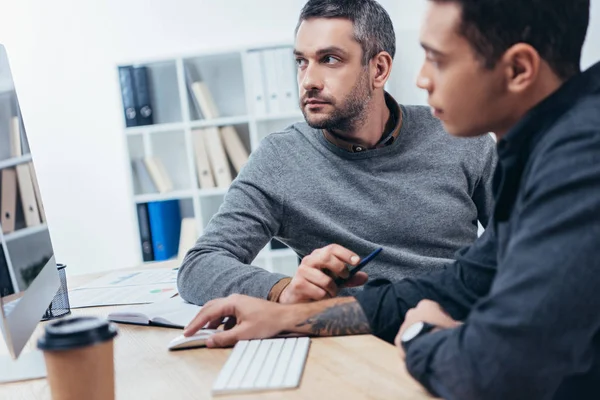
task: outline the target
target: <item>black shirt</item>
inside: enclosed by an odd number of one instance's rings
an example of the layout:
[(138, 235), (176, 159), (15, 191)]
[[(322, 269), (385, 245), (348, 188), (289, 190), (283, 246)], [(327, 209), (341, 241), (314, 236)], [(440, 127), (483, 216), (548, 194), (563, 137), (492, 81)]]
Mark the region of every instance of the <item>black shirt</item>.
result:
[(600, 399), (600, 63), (573, 78), (528, 113), (498, 144), (499, 161), (494, 183), (495, 205), (494, 218), (482, 236), (471, 246), (459, 251), (456, 262), (433, 274), (392, 284), (375, 280), (356, 297), (368, 318), (374, 334), (391, 342), (400, 328), (405, 312), (423, 299), (435, 300), (455, 319), (465, 321), (461, 327), (434, 332), (416, 339), (408, 351), (406, 361), (409, 372), (433, 393), (449, 400), (492, 399), (565, 399)]

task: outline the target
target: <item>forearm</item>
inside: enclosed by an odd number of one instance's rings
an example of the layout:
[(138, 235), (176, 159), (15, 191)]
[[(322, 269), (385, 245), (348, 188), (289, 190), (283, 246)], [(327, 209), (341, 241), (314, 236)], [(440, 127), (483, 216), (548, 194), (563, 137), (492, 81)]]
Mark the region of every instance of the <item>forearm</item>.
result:
[(224, 254), (223, 251), (199, 251), (188, 254), (181, 265), (178, 277), (178, 287), (180, 294), (186, 301), (196, 304), (202, 305), (215, 298), (224, 297), (234, 293), (244, 294), (254, 297), (267, 299), (272, 287), (285, 276), (281, 274), (271, 273), (261, 268), (245, 264), (232, 256)]
[(285, 306), (284, 318), (287, 318), (285, 331), (288, 332), (307, 334), (317, 336), (337, 336), (363, 334), (371, 333), (369, 323), (359, 303), (352, 297), (341, 297), (317, 302)]
[(410, 309), (415, 307), (421, 300), (428, 299), (435, 301), (455, 320), (463, 320), (468, 314), (472, 306), (478, 298), (488, 291), (495, 275), (495, 236), (492, 229), (488, 229), (480, 239), (470, 247), (462, 250), (454, 263), (448, 265), (439, 271), (413, 279), (405, 279), (395, 283), (381, 284), (374, 282), (370, 284), (361, 292), (355, 295), (368, 320), (373, 334), (392, 344), (404, 320), (405, 313)]

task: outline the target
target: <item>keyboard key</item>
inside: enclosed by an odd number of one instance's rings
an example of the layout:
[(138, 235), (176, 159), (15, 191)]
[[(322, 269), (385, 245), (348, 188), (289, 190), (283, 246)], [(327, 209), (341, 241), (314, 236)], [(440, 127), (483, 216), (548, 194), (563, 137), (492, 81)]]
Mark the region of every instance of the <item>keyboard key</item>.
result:
[(274, 368), (284, 344), (285, 339), (270, 339), (271, 345), (268, 355), (256, 381), (254, 386), (265, 388), (268, 384), (273, 374)]
[(268, 341), (261, 341), (260, 345), (257, 351), (253, 361), (252, 366), (247, 372), (240, 386), (241, 389), (248, 389), (253, 388), (258, 377), (262, 369), (268, 354), (271, 347), (272, 342), (267, 340)]
[(291, 339), (286, 339), (282, 350), (276, 365), (274, 369), (274, 372), (268, 385), (269, 388), (274, 388), (281, 387), (284, 378), (287, 371), (288, 366), (292, 356), (296, 341), (296, 337)]
[(300, 381), (306, 360), (310, 344), (310, 339), (306, 337), (302, 338), (298, 338), (294, 350), (290, 363), (283, 382), (282, 387), (291, 388), (298, 386)]
[(213, 386), (213, 390), (217, 391), (224, 390), (231, 377), (235, 370), (248, 344), (248, 341), (239, 341), (235, 346), (233, 350), (225, 364), (221, 370), (218, 377)]

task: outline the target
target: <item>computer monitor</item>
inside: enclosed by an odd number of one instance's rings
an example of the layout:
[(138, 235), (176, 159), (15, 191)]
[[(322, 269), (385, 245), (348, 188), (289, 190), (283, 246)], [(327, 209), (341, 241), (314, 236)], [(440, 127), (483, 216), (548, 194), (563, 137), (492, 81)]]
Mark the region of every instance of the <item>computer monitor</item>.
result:
[(45, 376), (43, 358), (38, 350), (22, 351), (56, 293), (60, 284), (54, 253), (47, 225), (30, 148), (5, 48), (0, 44), (0, 315), (0, 325), (9, 355), (0, 350), (0, 382), (36, 378)]

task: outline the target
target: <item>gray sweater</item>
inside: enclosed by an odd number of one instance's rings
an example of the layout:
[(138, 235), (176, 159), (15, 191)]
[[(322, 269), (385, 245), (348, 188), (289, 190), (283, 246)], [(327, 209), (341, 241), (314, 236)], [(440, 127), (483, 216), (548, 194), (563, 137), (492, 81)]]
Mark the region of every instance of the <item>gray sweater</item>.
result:
[[(402, 106), (403, 123), (398, 139), (387, 147), (355, 153), (340, 149), (328, 141), (320, 130), (312, 129), (305, 122), (295, 124), (264, 139), (232, 184), (218, 212), (210, 221), (203, 234), (186, 256), (179, 271), (178, 284), (181, 296), (189, 302), (201, 304), (236, 292), (266, 299), (274, 284), (285, 276), (250, 265), (259, 252), (274, 236), (291, 247), (301, 258), (318, 248), (337, 243), (363, 256), (382, 246), (383, 252), (365, 268), (371, 279), (382, 278), (394, 281), (439, 269), (452, 258), (457, 250), (473, 242), (477, 236), (477, 219), (486, 226), (492, 205), (491, 182), (496, 161), (495, 142), (488, 136), (471, 139), (454, 138), (444, 131), (440, 122), (431, 115), (429, 108), (420, 106)], [(352, 294), (354, 290), (345, 289), (344, 294)]]

